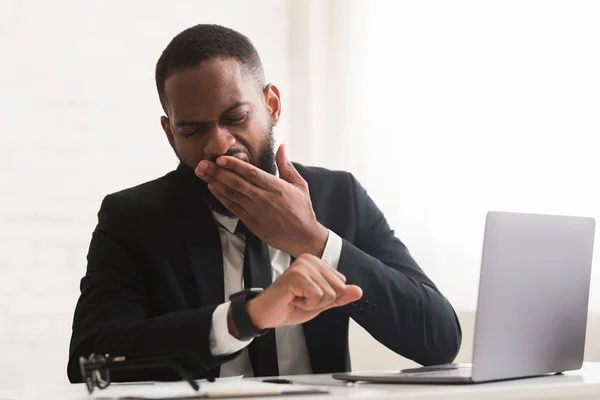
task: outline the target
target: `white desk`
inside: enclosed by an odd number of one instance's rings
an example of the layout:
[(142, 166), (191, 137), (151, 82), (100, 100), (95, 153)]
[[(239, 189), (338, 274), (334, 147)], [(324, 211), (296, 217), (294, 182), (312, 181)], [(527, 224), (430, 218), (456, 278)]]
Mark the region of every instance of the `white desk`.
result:
[[(553, 376), (480, 384), (458, 385), (399, 385), (393, 384), (387, 385), (360, 383), (353, 386), (346, 386), (327, 375), (297, 376), (287, 378), (293, 381), (312, 384), (330, 391), (330, 395), (287, 396), (278, 398), (288, 400), (334, 400), (352, 398), (379, 400), (402, 399), (548, 399), (600, 399), (600, 363), (585, 363), (581, 370)], [(0, 391), (0, 399), (40, 399), (61, 400), (101, 398), (107, 399), (124, 394), (123, 390), (126, 386), (112, 386), (102, 391), (96, 390), (90, 397), (82, 384), (72, 385), (66, 383), (56, 387), (40, 390), (18, 391)], [(145, 386), (149, 392), (163, 383)], [(268, 397), (267, 399), (277, 399), (277, 397)]]

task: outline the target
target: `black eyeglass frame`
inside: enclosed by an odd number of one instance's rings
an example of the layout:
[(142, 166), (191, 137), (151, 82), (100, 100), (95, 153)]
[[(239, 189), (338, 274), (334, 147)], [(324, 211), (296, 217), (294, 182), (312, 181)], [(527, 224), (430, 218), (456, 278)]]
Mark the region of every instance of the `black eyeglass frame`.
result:
[(125, 356), (112, 356), (108, 354), (103, 355), (99, 354), (92, 354), (87, 358), (83, 356), (79, 358), (79, 362), (82, 381), (85, 383), (89, 394), (93, 393), (95, 387), (102, 390), (107, 388), (111, 384), (110, 371), (140, 370), (154, 368), (167, 368), (176, 373), (181, 379), (186, 381), (197, 392), (200, 387), (192, 375), (175, 360), (173, 358), (187, 357), (192, 359), (200, 368), (206, 379), (210, 382), (215, 382), (215, 377), (193, 353), (185, 351), (179, 351), (172, 353), (140, 354), (132, 354)]

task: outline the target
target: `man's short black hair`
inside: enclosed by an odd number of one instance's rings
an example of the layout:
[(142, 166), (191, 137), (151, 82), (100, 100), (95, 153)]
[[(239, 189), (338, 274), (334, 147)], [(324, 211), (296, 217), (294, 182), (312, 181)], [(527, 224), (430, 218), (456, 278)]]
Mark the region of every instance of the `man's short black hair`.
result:
[(165, 90), (165, 81), (176, 72), (196, 66), (203, 61), (221, 57), (236, 59), (256, 81), (257, 85), (264, 86), (265, 82), (262, 64), (257, 51), (249, 39), (245, 36), (229, 28), (212, 24), (199, 24), (184, 30), (172, 39), (161, 55), (156, 65), (155, 80), (161, 104), (166, 113)]

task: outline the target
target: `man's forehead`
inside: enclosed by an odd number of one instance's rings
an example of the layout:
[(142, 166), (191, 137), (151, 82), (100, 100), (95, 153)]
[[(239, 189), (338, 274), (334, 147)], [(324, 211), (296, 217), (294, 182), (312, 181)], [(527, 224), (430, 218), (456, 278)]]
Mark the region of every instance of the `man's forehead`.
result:
[(240, 102), (251, 102), (256, 89), (250, 77), (245, 74), (239, 63), (234, 59), (215, 59), (203, 62), (197, 66), (177, 72), (167, 79), (165, 83), (165, 93), (171, 109), (182, 118), (193, 116), (197, 118), (215, 118), (213, 114), (222, 112), (233, 104)]

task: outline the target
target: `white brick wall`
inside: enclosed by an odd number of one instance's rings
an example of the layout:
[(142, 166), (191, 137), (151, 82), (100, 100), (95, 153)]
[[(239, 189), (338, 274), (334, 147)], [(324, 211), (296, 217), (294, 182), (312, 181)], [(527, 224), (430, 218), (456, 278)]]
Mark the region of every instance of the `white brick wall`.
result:
[[(202, 22), (220, 23), (243, 32), (253, 40), (261, 55), (269, 80), (279, 85), (286, 101), (289, 81), (287, 59), (287, 1), (273, 0), (233, 1), (195, 0), (171, 2), (154, 0), (65, 1), (0, 0), (0, 233), (0, 388), (21, 388), (25, 384), (38, 386), (66, 379), (66, 366), (72, 314), (78, 294), (78, 284), (86, 265), (85, 257), (101, 200), (105, 194), (158, 177), (177, 165), (159, 124), (160, 108), (154, 85), (154, 66), (162, 50), (173, 36), (187, 27)], [(280, 139), (286, 136), (285, 120), (277, 129)]]

